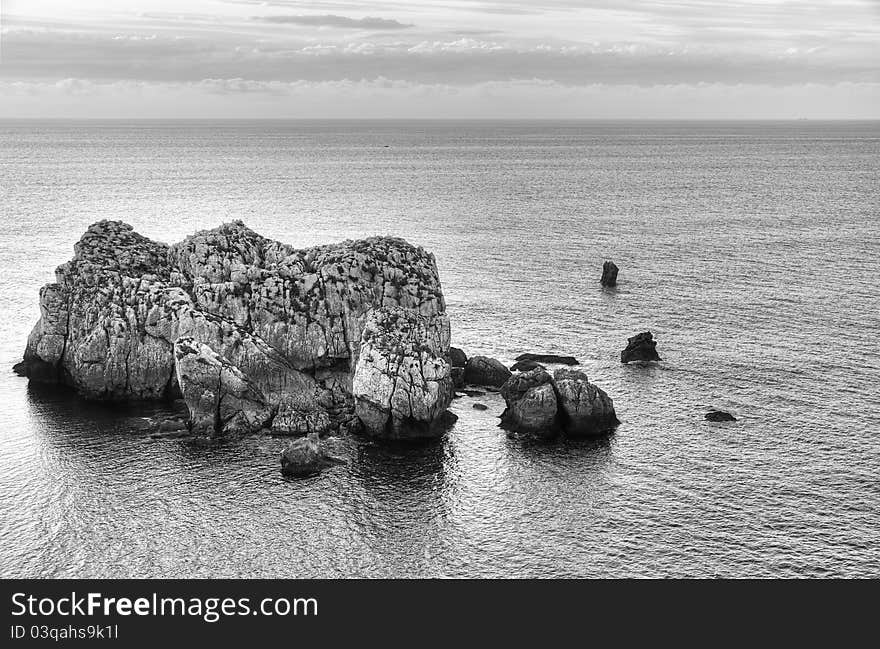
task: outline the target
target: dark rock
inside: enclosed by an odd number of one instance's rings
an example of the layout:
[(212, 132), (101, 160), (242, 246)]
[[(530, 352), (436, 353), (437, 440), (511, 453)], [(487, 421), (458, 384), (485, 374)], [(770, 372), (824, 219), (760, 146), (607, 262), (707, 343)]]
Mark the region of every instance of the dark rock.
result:
[(484, 404), (480, 403), (474, 403), (472, 407), (477, 410), (484, 411), (488, 409), (488, 408), (489, 407)]
[(282, 473), (295, 477), (301, 477), (315, 474), (321, 471), (327, 464), (322, 451), (318, 434), (314, 431), (305, 437), (294, 440), (281, 454)]
[(453, 388), (457, 390), (461, 389), (466, 385), (465, 378), (465, 371), (464, 367), (456, 367), (452, 366), (450, 370), (450, 375), (452, 379)]
[(517, 362), (509, 368), (513, 372), (518, 371), (522, 372), (525, 371), (529, 371), (535, 369), (545, 369), (544, 365), (536, 361), (532, 360), (522, 360)]
[(451, 347), (450, 345), (448, 355), (450, 364), (454, 368), (465, 368), (467, 364), (468, 358), (464, 351), (459, 348)]
[(465, 381), (469, 384), (481, 386), (502, 387), (511, 376), (511, 372), (498, 360), (484, 356), (475, 356), (468, 359), (465, 371)]
[(465, 389), (461, 391), (466, 395), (470, 397), (476, 397), (485, 396), (486, 392), (479, 390)]
[(574, 356), (565, 356), (550, 354), (525, 353), (516, 357), (516, 361), (524, 362), (525, 361), (532, 361), (540, 363), (556, 364), (571, 365), (569, 366), (579, 365), (579, 361)]
[(553, 382), (558, 401), (560, 422), (566, 434), (574, 436), (603, 434), (619, 424), (612, 400), (604, 391), (589, 382), (587, 375), (580, 371), (564, 369), (554, 371)]
[(546, 436), (555, 435), (558, 431), (557, 409), (558, 404), (551, 377), (547, 372), (541, 369), (536, 369), (510, 377), (500, 391), (507, 405), (501, 416), (501, 426), (506, 429), (518, 432), (535, 433)]
[(661, 360), (656, 350), (656, 343), (651, 332), (644, 332), (629, 338), (627, 346), (621, 353), (621, 363), (627, 363), (634, 361), (648, 362)]
[(720, 422), (737, 421), (736, 417), (729, 413), (724, 411), (711, 411), (705, 414), (705, 419), (712, 422)]
[(188, 431), (188, 426), (186, 420), (182, 418), (169, 418), (160, 422), (157, 430), (161, 433), (181, 431)]
[(602, 276), (600, 281), (603, 286), (610, 287), (614, 287), (617, 283), (618, 267), (610, 260), (604, 262)]

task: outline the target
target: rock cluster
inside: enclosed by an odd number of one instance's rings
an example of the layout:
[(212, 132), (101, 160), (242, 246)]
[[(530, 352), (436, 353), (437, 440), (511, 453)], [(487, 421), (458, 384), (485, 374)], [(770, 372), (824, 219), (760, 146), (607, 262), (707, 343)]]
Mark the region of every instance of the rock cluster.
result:
[[(32, 380), (70, 385), (87, 398), (119, 401), (184, 396), (194, 429), (214, 434), (270, 428), (275, 434), (303, 434), (354, 425), (356, 408), (351, 384), (359, 355), (365, 346), (361, 336), (369, 314), (375, 310), (403, 311), (446, 327), (445, 337), (406, 341), (413, 349), (424, 343), (441, 359), (448, 353), (448, 323), (434, 256), (397, 238), (378, 237), (300, 250), (258, 235), (239, 221), (195, 234), (172, 246), (148, 240), (120, 221), (102, 221), (91, 225), (74, 248), (74, 258), (56, 270), (56, 281), (40, 290), (40, 318), (29, 337), (24, 358), (14, 369)], [(432, 415), (444, 399), (431, 397)], [(428, 379), (412, 386), (433, 387)], [(368, 353), (382, 355), (367, 344)], [(431, 327), (417, 330), (427, 335)]]
[(621, 353), (621, 363), (627, 363), (635, 361), (648, 362), (661, 360), (656, 350), (656, 343), (651, 332), (644, 332), (629, 338), (627, 346)]
[(583, 372), (564, 369), (556, 370), (552, 376), (542, 368), (512, 376), (501, 389), (506, 405), (501, 424), (506, 429), (517, 432), (534, 433), (544, 436), (553, 436), (561, 431), (570, 435), (597, 435), (613, 429), (618, 423), (612, 400), (606, 393), (591, 383)]

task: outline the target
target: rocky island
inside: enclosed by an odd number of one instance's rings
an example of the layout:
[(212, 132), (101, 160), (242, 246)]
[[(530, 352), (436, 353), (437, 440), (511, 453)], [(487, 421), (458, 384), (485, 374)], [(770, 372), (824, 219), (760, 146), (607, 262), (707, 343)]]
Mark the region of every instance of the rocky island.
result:
[(68, 385), (88, 399), (118, 401), (184, 398), (192, 432), (212, 436), (265, 430), (277, 435), (297, 435), (363, 428), (373, 436), (398, 438), (435, 434), (452, 397), (449, 351), (449, 324), (434, 255), (397, 238), (378, 237), (300, 250), (261, 236), (237, 221), (197, 233), (172, 246), (147, 239), (121, 221), (102, 221), (91, 225), (74, 248), (74, 258), (56, 269), (56, 281), (40, 289), (40, 317), (27, 342), (24, 358), (14, 369), (34, 381)]
[(32, 381), (68, 386), (87, 399), (109, 401), (183, 400), (188, 417), (160, 422), (156, 435), (216, 437), (260, 432), (298, 438), (280, 455), (284, 474), (309, 475), (337, 461), (322, 450), (320, 436), (335, 432), (360, 432), (378, 439), (404, 440), (440, 437), (456, 419), (448, 409), (457, 391), (467, 384), (501, 392), (507, 404), (500, 425), (510, 431), (542, 436), (603, 434), (618, 423), (611, 399), (581, 372), (561, 368), (549, 374), (540, 363), (577, 365), (575, 357), (532, 353), (519, 355), (513, 372), (498, 360), (450, 347), (450, 327), (434, 255), (399, 238), (381, 236), (300, 250), (261, 236), (238, 221), (196, 233), (171, 246), (148, 239), (121, 221), (101, 221), (90, 226), (74, 247), (74, 258), (56, 269), (56, 281), (40, 289), (40, 318), (28, 338), (23, 361), (13, 369)]

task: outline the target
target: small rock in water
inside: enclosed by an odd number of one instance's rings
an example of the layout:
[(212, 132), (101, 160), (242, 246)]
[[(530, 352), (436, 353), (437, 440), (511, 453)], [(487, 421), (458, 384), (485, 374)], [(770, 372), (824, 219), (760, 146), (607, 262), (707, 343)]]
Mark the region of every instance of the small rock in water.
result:
[(475, 356), (468, 359), (465, 371), (465, 381), (470, 384), (488, 387), (501, 387), (511, 377), (511, 372), (498, 360), (484, 356)]
[(535, 369), (545, 369), (544, 365), (533, 360), (522, 360), (517, 362), (509, 368), (511, 372), (518, 371), (522, 372), (527, 371)]
[(488, 408), (489, 407), (482, 403), (474, 403), (472, 407), (477, 410), (484, 411), (488, 409)]
[(604, 262), (602, 276), (600, 281), (603, 286), (610, 287), (614, 287), (617, 283), (618, 267), (610, 260)]
[(320, 440), (317, 432), (312, 432), (305, 437), (294, 440), (281, 454), (282, 473), (290, 476), (299, 477), (316, 474), (327, 464), (320, 447)]
[(736, 417), (729, 413), (724, 411), (711, 411), (705, 414), (705, 419), (713, 422), (718, 422), (737, 421)]
[(522, 362), (530, 361), (538, 363), (560, 364), (567, 365), (579, 365), (579, 361), (575, 357), (551, 354), (525, 353), (516, 357), (515, 361)]
[(450, 364), (453, 368), (464, 368), (467, 364), (468, 358), (465, 352), (459, 348), (450, 346), (449, 348), (448, 357)]
[(653, 334), (649, 331), (640, 333), (635, 336), (629, 338), (627, 346), (621, 353), (621, 362), (626, 363), (637, 361), (648, 362), (661, 360), (656, 350), (656, 341), (653, 340)]

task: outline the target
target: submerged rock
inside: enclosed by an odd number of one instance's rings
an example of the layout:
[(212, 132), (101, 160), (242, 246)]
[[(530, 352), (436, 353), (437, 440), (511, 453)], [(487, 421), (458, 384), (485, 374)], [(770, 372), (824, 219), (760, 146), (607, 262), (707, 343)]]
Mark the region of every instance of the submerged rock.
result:
[(651, 332), (644, 332), (629, 338), (627, 346), (621, 353), (621, 362), (626, 363), (637, 361), (648, 362), (661, 360), (656, 350), (656, 343)]
[(614, 287), (617, 283), (618, 267), (612, 261), (608, 260), (604, 262), (602, 276), (600, 281), (603, 286), (610, 287)]
[(360, 351), (354, 374), (352, 391), (356, 401), (356, 412), (367, 433), (375, 437), (401, 439), (442, 435), (444, 431), (441, 417), (450, 405), (454, 390), (447, 357), (449, 346), (449, 321), (445, 314), (428, 317), (399, 307), (383, 307), (369, 312), (363, 332)]
[(488, 409), (488, 406), (482, 403), (474, 403), (472, 406), (473, 409), (481, 411), (484, 411)]
[(499, 361), (493, 358), (478, 355), (468, 359), (465, 371), (465, 382), (472, 385), (494, 387), (502, 387), (511, 376), (511, 371)]
[(549, 374), (540, 368), (512, 376), (502, 387), (501, 393), (507, 405), (501, 416), (501, 424), (504, 428), (518, 432), (538, 433), (544, 435), (553, 435), (558, 431), (556, 394)]
[(729, 413), (724, 411), (717, 411), (713, 410), (705, 414), (705, 419), (712, 422), (720, 422), (737, 421), (736, 417)]
[(176, 397), (183, 391), (193, 421), (201, 431), (253, 430), (268, 416), (274, 433), (295, 435), (335, 428), (354, 429), (355, 403), (351, 388), (366, 316), (374, 308), (399, 308), (426, 318), (445, 318), (445, 307), (434, 256), (397, 238), (380, 237), (300, 250), (261, 236), (237, 221), (195, 234), (172, 246), (148, 240), (120, 221), (102, 221), (91, 225), (74, 248), (74, 258), (56, 270), (56, 281), (40, 290), (40, 318), (29, 337), (23, 360), (15, 369), (33, 381), (71, 385), (85, 398), (118, 401)]
[(606, 432), (619, 424), (614, 408), (612, 399), (602, 390), (589, 382), (587, 375), (581, 371), (562, 369), (554, 371), (553, 382), (558, 400), (561, 425), (568, 435), (594, 435)]

